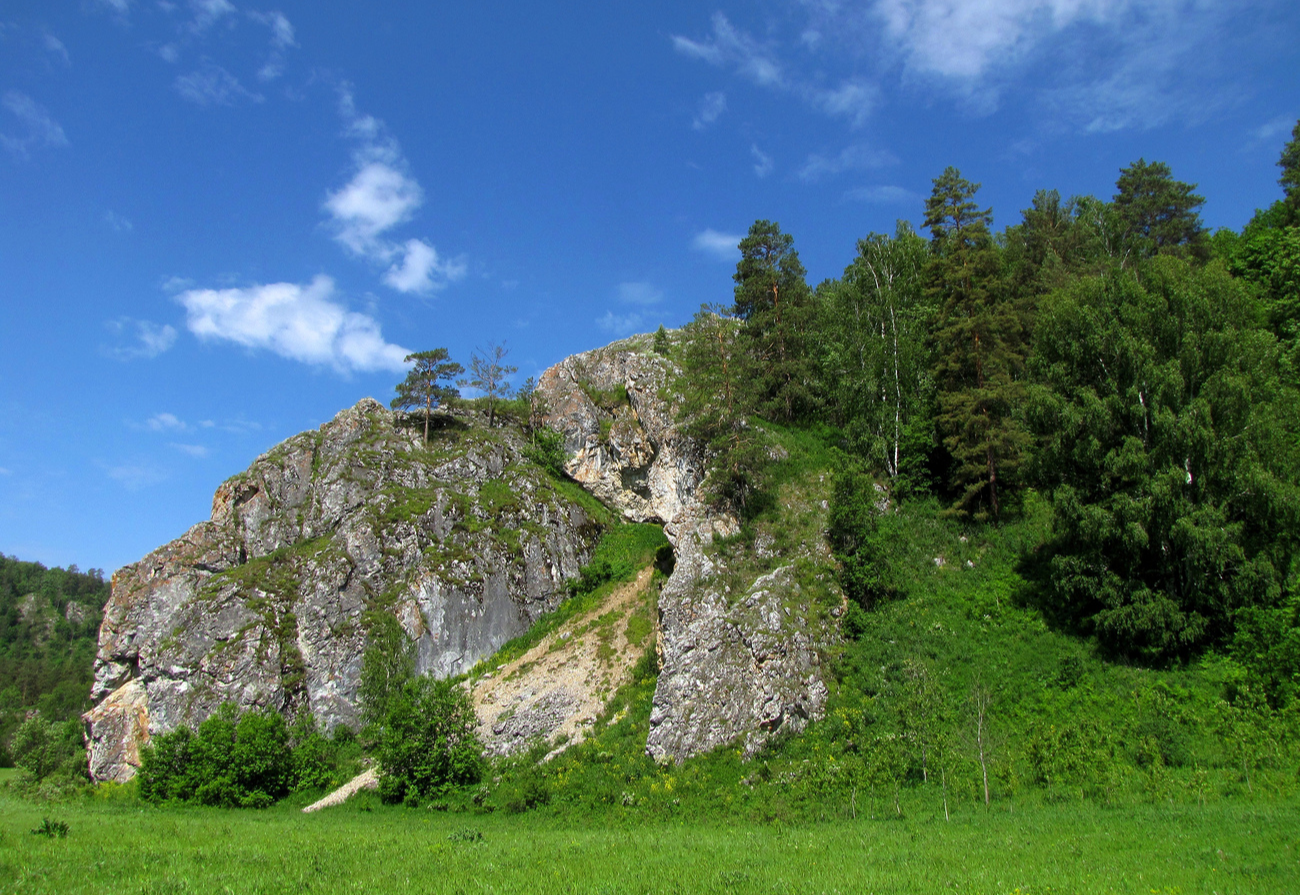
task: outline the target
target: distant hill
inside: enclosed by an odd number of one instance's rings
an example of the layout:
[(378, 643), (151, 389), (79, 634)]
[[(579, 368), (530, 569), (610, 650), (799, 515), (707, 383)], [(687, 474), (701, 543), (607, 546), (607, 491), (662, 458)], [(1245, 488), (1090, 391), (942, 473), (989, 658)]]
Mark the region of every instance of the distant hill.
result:
[(68, 568), (46, 568), (43, 564), (0, 555), (0, 765), (10, 764), (6, 746), (14, 730), (29, 712), (37, 710), (50, 721), (72, 718), (89, 708), (89, 695), (98, 628), (111, 589), (101, 570), (94, 569), (82, 574), (74, 564)]

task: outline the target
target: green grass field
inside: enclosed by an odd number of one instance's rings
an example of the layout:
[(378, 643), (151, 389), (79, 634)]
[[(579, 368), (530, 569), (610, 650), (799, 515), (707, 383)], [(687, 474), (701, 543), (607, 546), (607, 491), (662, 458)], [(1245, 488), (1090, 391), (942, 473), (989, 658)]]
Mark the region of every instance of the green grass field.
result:
[[(917, 811), (906, 819), (869, 819), (809, 825), (621, 823), (607, 816), (591, 825), (534, 815), (448, 813), (382, 807), (371, 797), (311, 816), (288, 804), (266, 811), (152, 807), (94, 799), (46, 806), (0, 794), (0, 893), (342, 892), (545, 893), (1010, 893), (1294, 893), (1300, 876), (1300, 805), (1293, 800), (1215, 802), (1206, 806), (1143, 805), (1109, 809), (1087, 804), (978, 809), (967, 806), (949, 821)], [(31, 834), (46, 816), (70, 826), (65, 840)]]

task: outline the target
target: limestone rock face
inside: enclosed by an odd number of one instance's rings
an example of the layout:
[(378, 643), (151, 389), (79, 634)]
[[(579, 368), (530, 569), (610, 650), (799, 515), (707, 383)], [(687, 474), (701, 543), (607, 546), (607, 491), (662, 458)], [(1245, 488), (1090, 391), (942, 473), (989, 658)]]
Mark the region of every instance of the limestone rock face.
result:
[(211, 519), (115, 575), (101, 628), (92, 696), (99, 704), (84, 716), (94, 778), (124, 780), (134, 773), (141, 740), (184, 724), (196, 725), (227, 700), (242, 708), (269, 707), (291, 715), (309, 709), (326, 728), (358, 722), (357, 690), (371, 611), (391, 614), (417, 644), (417, 672), (446, 676), (466, 670), (559, 603), (564, 582), (589, 558), (599, 527), (580, 506), (558, 493), (542, 470), (522, 459), (523, 442), (516, 430), (486, 427), (470, 417), (448, 419), (423, 446), (421, 431), (367, 398), (320, 428), (286, 440), (216, 490)]
[[(821, 677), (820, 653), (837, 637), (836, 626), (810, 610), (808, 594), (802, 593), (791, 569), (796, 555), (783, 556), (755, 541), (771, 571), (744, 572), (754, 564), (727, 562), (709, 554), (713, 538), (736, 533), (738, 520), (707, 505), (699, 491), (709, 463), (700, 446), (677, 429), (671, 388), (677, 372), (669, 360), (652, 352), (650, 337), (640, 336), (570, 358), (544, 372), (538, 385), (550, 411), (545, 422), (565, 435), (569, 474), (631, 521), (661, 521), (676, 553), (675, 570), (659, 596), (660, 670), (646, 751), (660, 761), (677, 761), (737, 741), (750, 754), (778, 731), (799, 730), (823, 713), (828, 690)], [(824, 543), (800, 546), (800, 557), (824, 561)]]

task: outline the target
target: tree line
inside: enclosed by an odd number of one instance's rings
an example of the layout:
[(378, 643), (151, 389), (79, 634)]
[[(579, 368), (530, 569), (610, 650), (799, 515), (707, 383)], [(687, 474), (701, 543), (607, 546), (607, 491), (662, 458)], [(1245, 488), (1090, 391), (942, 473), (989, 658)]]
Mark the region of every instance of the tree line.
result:
[[(1015, 224), (995, 233), (992, 212), (978, 201), (979, 186), (950, 166), (936, 179), (924, 209), (924, 236), (902, 221), (893, 234), (868, 234), (842, 276), (810, 288), (791, 235), (773, 221), (757, 220), (741, 242), (732, 303), (703, 307), (676, 343), (683, 425), (710, 447), (715, 459), (705, 485), (712, 498), (746, 515), (763, 489), (762, 424), (831, 425), (861, 474), (886, 487), (895, 501), (931, 495), (971, 525), (994, 524), (1016, 514), (1031, 491), (1052, 505), (1053, 533), (1039, 575), (1054, 616), (1091, 634), (1113, 652), (1157, 664), (1229, 645), (1267, 680), (1272, 698), (1286, 700), (1300, 678), (1300, 517), (1300, 378), (1300, 121), (1279, 160), (1283, 196), (1238, 232), (1208, 232), (1198, 215), (1205, 199), (1161, 162), (1139, 160), (1121, 169), (1111, 200), (1040, 190)], [(841, 518), (839, 555), (863, 601), (882, 585), (872, 569), (872, 539)]]

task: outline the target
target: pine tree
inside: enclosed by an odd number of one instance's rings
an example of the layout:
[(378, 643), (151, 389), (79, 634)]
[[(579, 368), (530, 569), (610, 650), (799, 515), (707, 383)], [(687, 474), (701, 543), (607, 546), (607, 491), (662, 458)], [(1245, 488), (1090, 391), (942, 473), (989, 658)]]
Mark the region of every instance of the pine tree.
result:
[(793, 236), (781, 232), (779, 224), (760, 219), (752, 225), (748, 234), (739, 244), (742, 257), (733, 276), (735, 283), (735, 314), (744, 321), (743, 331), (749, 353), (756, 363), (762, 390), (759, 410), (766, 416), (790, 421), (804, 413), (815, 404), (811, 360), (808, 354), (805, 335), (810, 322), (812, 303), (804, 269), (793, 246)]
[(934, 333), (935, 359), (933, 374), (937, 391), (938, 414), (936, 420), (943, 442), (953, 460), (952, 485), (962, 490), (954, 510), (997, 517), (1000, 509), (999, 483), (1018, 467), (1029, 436), (1013, 412), (1024, 393), (1019, 376), (1025, 359), (1020, 316), (999, 282), (999, 258), (990, 232), (991, 210), (979, 208), (973, 199), (980, 185), (967, 181), (951, 166), (935, 181), (932, 196), (927, 200), (925, 225), (932, 231), (932, 257), (926, 268), (927, 291), (938, 310)]
[(1147, 163), (1141, 158), (1122, 170), (1116, 185), (1117, 191), (1113, 201), (1127, 235), (1133, 242), (1139, 254), (1147, 257), (1158, 254), (1189, 255), (1204, 259), (1210, 254), (1208, 240), (1197, 210), (1204, 204), (1204, 198), (1194, 193), (1195, 185), (1174, 180), (1169, 166), (1161, 162)]
[(450, 382), (464, 372), (463, 365), (450, 361), (447, 349), (438, 348), (430, 351), (414, 353), (406, 356), (405, 362), (415, 364), (404, 381), (396, 386), (397, 395), (391, 402), (392, 409), (408, 409), (423, 406), (425, 410), (424, 431), (424, 442), (428, 443), (429, 422), (432, 410), (458, 394), (450, 385), (441, 385), (443, 381)]

